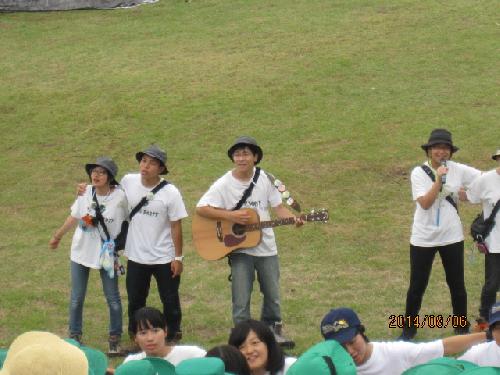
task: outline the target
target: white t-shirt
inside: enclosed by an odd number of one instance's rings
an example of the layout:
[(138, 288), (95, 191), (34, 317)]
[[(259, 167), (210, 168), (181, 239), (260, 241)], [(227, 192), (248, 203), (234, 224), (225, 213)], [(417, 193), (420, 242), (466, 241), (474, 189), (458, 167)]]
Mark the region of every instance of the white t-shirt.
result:
[[(245, 182), (240, 181), (233, 176), (232, 171), (229, 171), (216, 181), (202, 197), (196, 207), (202, 207), (207, 206), (231, 210), (237, 204), (252, 181), (252, 179)], [(281, 195), (272, 184), (265, 172), (261, 170), (260, 175), (250, 197), (246, 201), (242, 207), (255, 209), (260, 217), (261, 221), (270, 220), (269, 208), (279, 206), (282, 202)], [(262, 240), (257, 247), (239, 250), (237, 252), (244, 253), (255, 256), (272, 256), (277, 254), (277, 248), (274, 233), (272, 228), (264, 228), (262, 231)]]
[[(87, 215), (95, 217), (95, 208), (92, 196), (92, 185), (88, 185), (83, 195), (77, 197), (71, 208), (71, 216), (79, 220), (78, 225), (73, 236), (71, 247), (70, 259), (74, 262), (93, 269), (100, 269), (99, 258), (102, 245), (101, 237), (104, 241), (107, 238), (100, 224), (96, 227), (84, 225), (82, 218)], [(108, 231), (111, 237), (114, 238), (119, 234), (121, 227), (121, 223), (125, 220), (128, 215), (127, 210), (127, 201), (124, 193), (120, 188), (117, 187), (106, 196), (96, 196)]]
[[(487, 218), (491, 215), (493, 209), (496, 203), (500, 198), (500, 176), (494, 169), (485, 173), (475, 180), (467, 192), (467, 197), (471, 203), (482, 203), (482, 208), (484, 213), (484, 217)], [(495, 225), (485, 241), (491, 253), (500, 253), (500, 210), (495, 217)]]
[[(171, 234), (171, 222), (180, 220), (188, 216), (179, 190), (173, 185), (169, 183), (157, 192), (133, 217), (130, 224), (124, 254), (128, 259), (141, 264), (164, 264), (172, 262), (175, 256), (175, 250)], [(141, 199), (149, 193), (153, 188), (143, 187), (140, 174), (127, 174), (121, 179), (121, 184), (126, 194), (129, 206), (129, 212), (139, 203)]]
[(444, 353), (444, 348), (441, 340), (424, 343), (413, 343), (400, 341), (392, 342), (373, 342), (373, 350), (371, 356), (367, 362), (361, 365), (356, 367), (357, 375), (400, 375), (406, 370), (417, 365), (425, 363), (432, 359), (442, 357)]
[[(282, 370), (276, 373), (276, 375), (286, 375), (287, 372), (290, 367), (296, 362), (297, 358), (293, 357), (285, 357), (285, 362)], [(270, 375), (270, 373), (268, 371), (266, 374)]]
[[(446, 182), (441, 193), (429, 209), (424, 210), (417, 201), (414, 217), (410, 243), (415, 246), (426, 247), (443, 246), (462, 241), (464, 240), (462, 225), (457, 210), (444, 198), (451, 193), (454, 201), (458, 203), (458, 192), (461, 187), (469, 187), (475, 178), (479, 177), (481, 173), (479, 170), (453, 161), (448, 161), (447, 164), (449, 170), (446, 177)], [(416, 166), (411, 173), (411, 182), (413, 201), (423, 196), (431, 189), (433, 182), (421, 166)], [(428, 162), (423, 163), (429, 166)]]
[[(174, 346), (168, 355), (162, 358), (176, 366), (182, 361), (187, 359), (205, 357), (206, 351), (203, 349), (196, 346), (181, 345), (179, 346)], [(140, 360), (147, 357), (145, 352), (139, 352), (141, 353), (131, 354), (125, 358), (124, 363), (133, 360)]]
[(494, 341), (479, 344), (472, 347), (467, 351), (460, 357), (457, 359), (469, 361), (479, 366), (491, 366), (500, 367), (500, 346)]

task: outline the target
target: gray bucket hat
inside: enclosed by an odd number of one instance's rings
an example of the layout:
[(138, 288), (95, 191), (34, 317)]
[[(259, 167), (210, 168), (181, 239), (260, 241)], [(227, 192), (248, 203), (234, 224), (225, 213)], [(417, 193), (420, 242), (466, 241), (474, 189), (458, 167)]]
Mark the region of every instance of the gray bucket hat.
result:
[(500, 155), (500, 149), (499, 149), (492, 155), (492, 159), (494, 160), (497, 160)]
[(451, 133), (445, 129), (434, 129), (431, 133), (429, 139), (427, 143), (422, 145), (421, 148), (427, 152), (428, 148), (437, 144), (444, 144), (449, 145), (453, 153), (458, 152), (459, 148), (453, 145)]
[(252, 151), (258, 155), (257, 161), (256, 164), (257, 164), (261, 161), (263, 156), (263, 152), (262, 150), (255, 139), (249, 136), (241, 136), (236, 139), (232, 146), (228, 149), (227, 153), (229, 158), (233, 160), (232, 156), (234, 152), (238, 147), (243, 146), (248, 146)]
[(85, 165), (85, 169), (90, 178), (91, 172), (95, 167), (99, 166), (105, 168), (110, 176), (110, 185), (120, 185), (116, 180), (116, 176), (118, 171), (118, 168), (115, 162), (109, 157), (105, 156), (102, 156), (97, 158), (95, 163), (89, 163)]
[(166, 174), (169, 172), (167, 169), (166, 165), (167, 155), (165, 151), (161, 149), (156, 145), (152, 144), (154, 145), (149, 146), (146, 150), (136, 153), (136, 159), (139, 163), (140, 162), (143, 156), (147, 155), (160, 161), (161, 165), (164, 167), (164, 171), (160, 174)]

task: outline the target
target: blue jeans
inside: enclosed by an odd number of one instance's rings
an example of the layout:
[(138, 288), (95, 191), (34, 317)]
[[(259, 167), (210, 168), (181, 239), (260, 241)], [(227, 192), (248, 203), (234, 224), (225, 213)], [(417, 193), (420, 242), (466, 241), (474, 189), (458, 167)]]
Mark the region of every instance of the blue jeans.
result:
[(279, 282), (279, 265), (278, 256), (259, 257), (246, 254), (237, 253), (231, 255), (230, 259), (232, 279), (232, 297), (233, 319), (234, 324), (250, 319), (250, 300), (256, 273), (263, 299), (260, 320), (269, 325), (271, 325), (276, 322), (281, 322)]
[[(71, 287), (70, 310), (69, 330), (70, 334), (82, 334), (82, 326), (83, 306), (85, 298), (89, 275), (90, 268), (71, 261)], [(114, 279), (109, 278), (106, 271), (100, 269), (100, 275), (104, 292), (109, 309), (109, 317), (110, 321), (109, 330), (109, 335), (122, 335), (122, 308), (118, 284), (118, 277), (115, 275)]]

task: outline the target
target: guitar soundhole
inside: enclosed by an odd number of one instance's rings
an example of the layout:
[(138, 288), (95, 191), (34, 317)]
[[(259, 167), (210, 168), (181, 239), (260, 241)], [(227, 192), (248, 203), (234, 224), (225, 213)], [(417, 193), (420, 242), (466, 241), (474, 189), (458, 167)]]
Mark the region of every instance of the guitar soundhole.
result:
[(245, 233), (245, 229), (243, 225), (239, 224), (234, 224), (233, 227), (233, 233), (236, 235), (243, 235)]

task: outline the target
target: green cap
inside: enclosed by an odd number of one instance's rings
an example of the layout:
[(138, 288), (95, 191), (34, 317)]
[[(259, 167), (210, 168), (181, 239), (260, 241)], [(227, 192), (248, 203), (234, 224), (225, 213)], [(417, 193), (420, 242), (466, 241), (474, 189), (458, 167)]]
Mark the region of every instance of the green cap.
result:
[(448, 357), (443, 357), (441, 358), (437, 358), (420, 365), (418, 365), (407, 370), (402, 374), (407, 375), (447, 375), (464, 374), (466, 370), (478, 368), (476, 367), (478, 366), (470, 362)]
[(224, 363), (220, 358), (216, 357), (203, 357), (199, 358), (194, 358), (185, 360), (181, 362), (177, 365), (175, 370), (177, 375), (229, 375), (230, 373), (225, 372), (225, 367)]
[(498, 367), (488, 367), (484, 366), (486, 367), (478, 367), (468, 370), (465, 371), (461, 374), (466, 375), (500, 375), (500, 368)]
[(115, 375), (176, 375), (175, 368), (171, 363), (167, 361), (162, 358), (151, 357), (147, 357), (140, 360), (133, 360), (126, 362), (116, 368)]
[(4, 362), (7, 355), (7, 353), (8, 349), (0, 349), (0, 370), (3, 366), (3, 362)]
[(304, 375), (308, 374), (321, 375), (329, 375), (333, 374), (342, 375), (356, 375), (356, 367), (352, 358), (338, 342), (334, 340), (326, 340), (315, 345), (310, 348), (298, 358), (296, 362), (291, 366), (286, 375)]
[(89, 366), (89, 375), (90, 375), (91, 370), (94, 375), (105, 375), (108, 367), (108, 359), (106, 355), (102, 352), (96, 349), (92, 348), (82, 345), (76, 340), (67, 338), (65, 341), (77, 347), (84, 352), (88, 362)]

